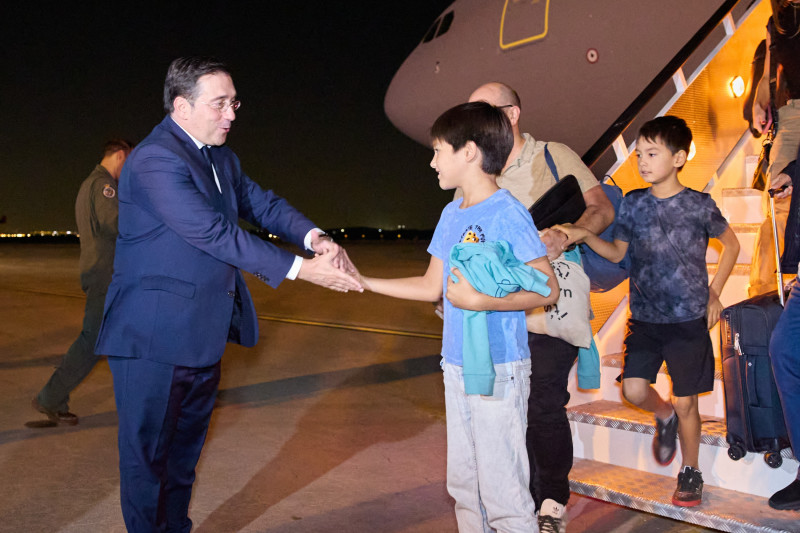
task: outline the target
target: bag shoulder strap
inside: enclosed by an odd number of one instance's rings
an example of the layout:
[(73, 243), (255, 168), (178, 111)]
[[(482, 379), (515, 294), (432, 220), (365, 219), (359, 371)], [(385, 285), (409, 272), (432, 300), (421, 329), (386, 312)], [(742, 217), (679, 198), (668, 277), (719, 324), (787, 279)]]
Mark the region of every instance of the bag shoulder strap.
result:
[[(769, 105), (772, 116), (772, 122), (769, 133), (777, 132), (778, 122), (777, 104), (776, 99), (778, 95), (778, 65), (775, 52), (777, 47), (776, 38), (777, 30), (771, 16), (767, 24), (768, 31), (770, 34), (770, 39), (769, 54), (770, 58), (769, 65), (764, 65), (768, 70)], [(771, 140), (772, 135), (768, 135), (768, 139)]]
[(549, 151), (547, 143), (545, 145), (544, 150), (544, 154), (547, 165), (555, 179), (556, 183), (559, 181), (559, 177), (557, 169), (553, 158)]

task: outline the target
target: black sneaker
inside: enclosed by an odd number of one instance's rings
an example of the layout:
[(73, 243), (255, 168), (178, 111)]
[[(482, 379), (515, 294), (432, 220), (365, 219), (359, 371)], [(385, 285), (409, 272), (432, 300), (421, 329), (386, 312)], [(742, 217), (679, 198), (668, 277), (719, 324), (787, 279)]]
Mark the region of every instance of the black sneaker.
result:
[(656, 427), (652, 446), (655, 459), (660, 465), (664, 466), (670, 464), (674, 458), (676, 453), (676, 443), (678, 424), (678, 419), (677, 415), (674, 411), (672, 415), (664, 422), (660, 418), (656, 417)]
[(672, 498), (672, 503), (677, 506), (686, 507), (696, 506), (701, 503), (702, 497), (703, 480), (701, 472), (689, 466), (684, 466), (682, 471), (678, 475), (677, 487)]
[(800, 479), (797, 479), (783, 489), (775, 493), (768, 501), (770, 507), (779, 510), (800, 510)]

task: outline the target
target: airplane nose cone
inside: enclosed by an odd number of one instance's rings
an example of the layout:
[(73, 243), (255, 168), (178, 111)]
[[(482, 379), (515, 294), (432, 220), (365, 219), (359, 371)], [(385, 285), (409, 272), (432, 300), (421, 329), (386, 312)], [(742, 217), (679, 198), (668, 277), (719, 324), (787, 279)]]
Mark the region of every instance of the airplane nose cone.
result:
[(426, 102), (430, 94), (422, 94), (428, 90), (424, 83), (411, 73), (410, 69), (406, 67), (407, 60), (393, 78), (387, 91), (384, 102), (384, 110), (387, 117), (396, 128), (414, 140), (425, 145), (429, 144), (428, 132), (424, 124), (430, 126), (436, 117), (431, 117), (429, 106)]

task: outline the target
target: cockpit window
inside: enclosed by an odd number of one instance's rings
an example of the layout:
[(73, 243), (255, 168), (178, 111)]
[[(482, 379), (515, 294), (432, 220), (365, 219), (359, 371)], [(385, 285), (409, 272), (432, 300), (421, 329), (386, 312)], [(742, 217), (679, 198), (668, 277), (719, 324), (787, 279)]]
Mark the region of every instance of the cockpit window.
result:
[(442, 19), (442, 21), (436, 36), (437, 38), (447, 32), (450, 28), (454, 17), (454, 12), (452, 11), (445, 15)]
[(426, 43), (446, 33), (451, 27), (454, 17), (454, 12), (452, 11), (435, 21), (423, 38), (422, 42)]
[(425, 43), (430, 42), (436, 35), (436, 31), (440, 23), (441, 19), (437, 19), (430, 28), (424, 37), (422, 42)]

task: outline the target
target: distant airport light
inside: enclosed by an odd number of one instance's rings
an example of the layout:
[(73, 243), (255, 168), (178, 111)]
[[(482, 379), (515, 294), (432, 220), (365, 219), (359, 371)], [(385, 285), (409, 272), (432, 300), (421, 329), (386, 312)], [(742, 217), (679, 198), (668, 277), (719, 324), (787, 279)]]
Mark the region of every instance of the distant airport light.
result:
[(690, 161), (695, 157), (696, 153), (696, 146), (694, 142), (695, 141), (692, 141), (690, 147), (689, 153), (686, 160)]
[(745, 91), (745, 83), (741, 76), (735, 76), (730, 82), (730, 88), (733, 96), (737, 98), (742, 96)]

